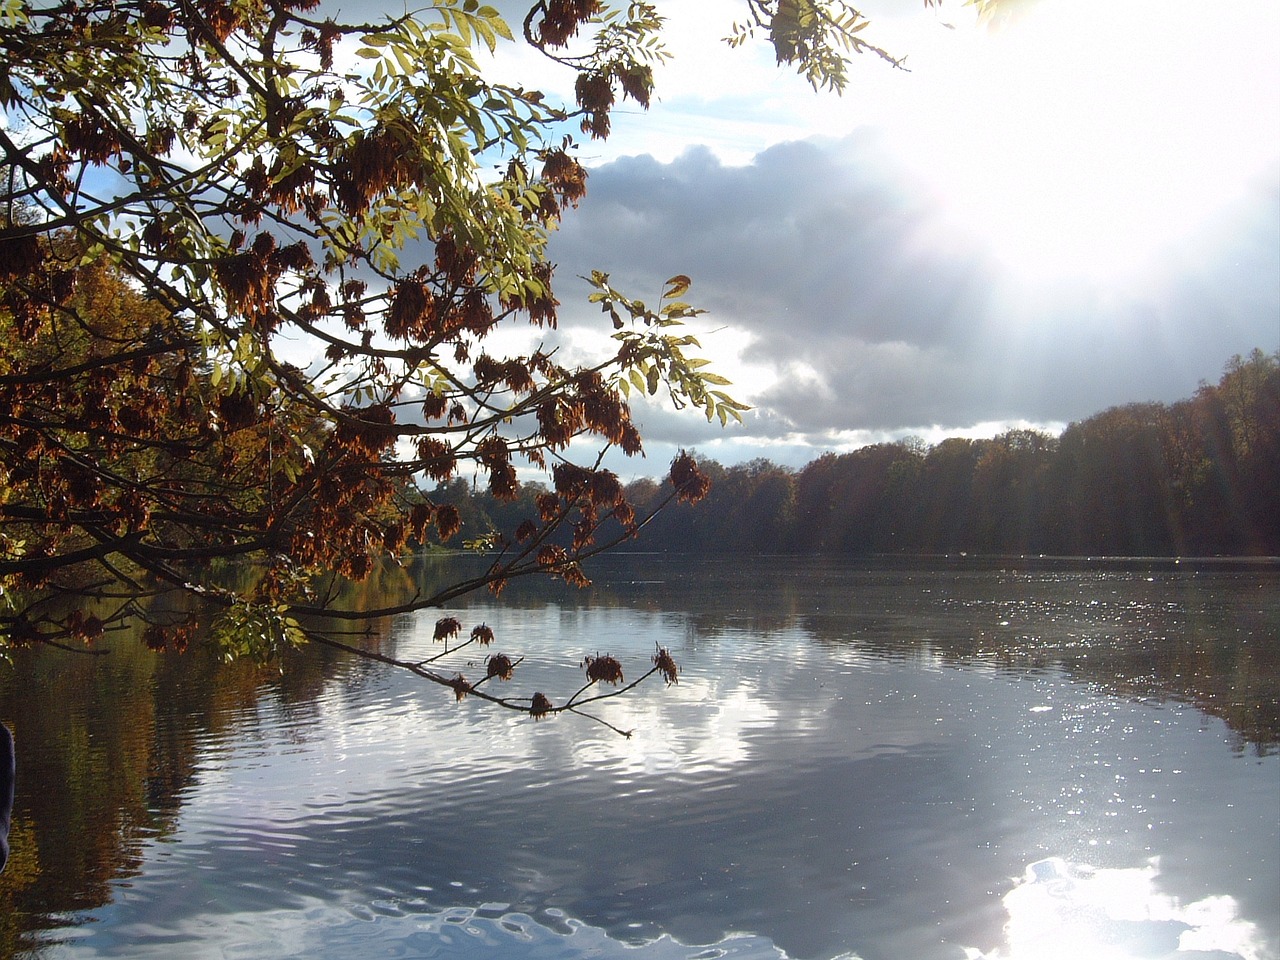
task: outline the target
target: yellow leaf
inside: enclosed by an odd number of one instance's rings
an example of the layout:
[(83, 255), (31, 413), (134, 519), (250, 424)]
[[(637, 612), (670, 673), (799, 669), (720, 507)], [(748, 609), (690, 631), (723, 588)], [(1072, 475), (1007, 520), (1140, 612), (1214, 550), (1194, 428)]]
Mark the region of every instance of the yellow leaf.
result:
[(691, 286), (691, 279), (685, 275), (675, 275), (667, 280), (665, 284), (666, 288), (663, 294), (663, 299), (669, 299), (682, 296)]

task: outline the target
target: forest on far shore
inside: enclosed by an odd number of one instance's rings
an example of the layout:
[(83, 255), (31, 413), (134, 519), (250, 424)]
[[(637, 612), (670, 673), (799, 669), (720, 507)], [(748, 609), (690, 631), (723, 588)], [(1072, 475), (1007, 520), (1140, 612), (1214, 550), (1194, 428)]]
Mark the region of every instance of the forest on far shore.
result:
[[(1110, 408), (1069, 426), (1060, 436), (1016, 428), (990, 439), (949, 438), (931, 447), (918, 440), (877, 444), (842, 454), (826, 453), (797, 471), (761, 459), (727, 467), (701, 456), (697, 462), (712, 479), (711, 493), (700, 504), (672, 504), (638, 533), (637, 549), (717, 553), (770, 553), (856, 555), (875, 553), (992, 553), (1124, 556), (1280, 555), (1280, 355), (1255, 350), (1247, 357), (1232, 357), (1217, 385), (1202, 384), (1193, 397), (1170, 404), (1147, 402)], [(462, 539), (479, 539), (490, 529), (512, 529), (524, 515), (535, 516), (538, 485), (526, 484), (513, 502), (503, 502), (457, 478), (430, 494), (434, 503), (456, 503), (463, 517)], [(657, 481), (639, 480), (625, 489), (638, 514), (665, 494)]]

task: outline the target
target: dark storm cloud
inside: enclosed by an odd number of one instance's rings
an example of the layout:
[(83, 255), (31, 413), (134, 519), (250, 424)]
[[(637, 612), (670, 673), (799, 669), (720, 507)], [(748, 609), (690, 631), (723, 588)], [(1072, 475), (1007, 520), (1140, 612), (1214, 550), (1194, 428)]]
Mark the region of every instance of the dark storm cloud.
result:
[(959, 323), (983, 296), (976, 272), (963, 256), (940, 262), (931, 233), (933, 222), (930, 205), (884, 167), (870, 138), (857, 138), (836, 144), (786, 143), (763, 151), (749, 167), (725, 167), (706, 148), (694, 148), (668, 165), (646, 156), (621, 159), (592, 172), (587, 200), (556, 237), (552, 251), (563, 263), (604, 265), (618, 282), (643, 289), (678, 271), (693, 276), (698, 304), (733, 317), (735, 324), (776, 339), (792, 332), (803, 340), (818, 334), (838, 334), (853, 328), (872, 339), (935, 342), (960, 333)]
[(1280, 191), (1273, 178), (1201, 231), (1178, 258), (1167, 261), (1162, 281), (1138, 290), (1099, 291), (1080, 284), (1020, 289), (957, 233), (947, 233), (927, 192), (886, 160), (873, 134), (861, 133), (842, 141), (785, 143), (765, 150), (749, 166), (725, 167), (706, 149), (696, 147), (669, 164), (645, 156), (620, 159), (591, 171), (588, 196), (553, 240), (565, 321), (596, 316), (579, 308), (568, 276), (602, 268), (630, 295), (652, 297), (666, 276), (686, 272), (696, 281), (689, 297), (719, 320), (756, 336), (747, 358), (782, 373), (779, 383), (754, 395), (758, 408), (747, 429), (758, 436), (936, 425), (958, 428), (993, 420), (1071, 421), (1118, 403), (1186, 397), (1201, 379), (1214, 380), (1231, 354), (1280, 346)]

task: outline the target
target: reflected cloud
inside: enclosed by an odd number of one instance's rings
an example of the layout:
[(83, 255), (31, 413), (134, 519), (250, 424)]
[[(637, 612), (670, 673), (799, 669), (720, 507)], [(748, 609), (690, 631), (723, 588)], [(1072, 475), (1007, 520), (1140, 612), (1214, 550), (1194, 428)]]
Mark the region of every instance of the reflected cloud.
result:
[[(607, 652), (621, 658), (628, 681), (648, 668), (655, 637), (663, 637), (679, 662), (685, 662), (688, 642), (701, 645), (693, 661), (702, 663), (703, 671), (685, 670), (678, 684), (662, 689), (658, 678), (651, 678), (641, 692), (584, 708), (634, 735), (628, 740), (561, 717), (554, 730), (523, 717), (492, 717), (492, 711), (467, 701), (459, 705), (458, 721), (488, 738), (501, 723), (504, 760), (511, 767), (529, 768), (545, 764), (550, 754), (559, 771), (606, 767), (614, 775), (673, 773), (695, 775), (760, 760), (758, 738), (784, 721), (793, 729), (812, 729), (828, 722), (823, 701), (798, 699), (783, 689), (789, 677), (832, 655), (806, 642), (808, 635), (793, 625), (773, 638), (774, 646), (744, 649), (732, 641), (744, 639), (733, 631), (705, 632), (686, 616), (606, 608), (582, 609), (549, 604), (542, 607), (469, 606), (450, 611), (426, 611), (399, 623), (393, 639), (397, 655), (412, 659), (441, 651), (431, 640), (432, 625), (440, 614), (454, 612), (466, 626), (486, 622), (502, 640), (493, 649), (517, 649), (526, 657), (506, 693), (519, 697), (541, 688), (555, 702), (581, 678), (573, 650), (565, 650), (564, 636), (608, 638), (600, 648), (583, 646), (582, 654)], [(369, 741), (351, 749), (361, 757), (398, 740), (406, 757), (418, 754), (423, 730), (442, 696), (436, 689), (412, 683), (403, 686), (405, 699), (395, 711), (382, 710)], [(434, 743), (433, 763), (459, 770), (476, 748), (473, 738), (447, 736)], [(470, 650), (443, 668), (472, 674), (485, 653)], [(706, 646), (719, 639), (730, 643), (736, 666), (723, 662), (726, 650), (708, 658)], [(346, 716), (339, 713), (335, 738), (352, 739)], [(780, 669), (768, 659), (774, 648), (786, 650), (786, 669)]]
[[(676, 691), (626, 698), (610, 708), (609, 721), (632, 732), (632, 737), (624, 742), (616, 738), (583, 740), (573, 756), (580, 765), (592, 765), (606, 759), (625, 773), (671, 773), (723, 768), (751, 761), (755, 755), (750, 736), (751, 731), (773, 727), (780, 714), (761, 694), (757, 685), (744, 682), (729, 684), (697, 678), (682, 681)], [(659, 696), (673, 697), (697, 709), (676, 711), (655, 700)]]
[(974, 948), (966, 951), (967, 960), (1071, 960), (1086, 956), (1094, 960), (1178, 959), (1178, 954), (1207, 952), (1226, 960), (1270, 960), (1274, 955), (1266, 949), (1256, 925), (1239, 917), (1238, 904), (1231, 896), (1212, 896), (1187, 904), (1157, 889), (1158, 857), (1142, 867), (1099, 869), (1053, 857), (1030, 864), (1018, 884), (1002, 899), (1009, 918), (1005, 928), (1006, 945), (986, 954)]
[[(467, 960), (480, 954), (518, 960), (552, 957), (562, 960), (788, 960), (788, 954), (766, 937), (738, 932), (709, 945), (686, 945), (667, 935), (639, 944), (618, 940), (605, 931), (552, 908), (540, 912), (537, 918), (497, 903), (436, 909), (419, 900), (354, 903), (340, 907), (313, 899), (302, 906), (307, 922), (301, 925), (297, 910), (273, 910), (190, 917), (176, 924), (145, 923), (111, 926), (110, 935), (69, 942), (66, 947), (79, 959), (125, 957), (137, 960), (171, 957), (175, 935), (184, 944), (183, 955), (188, 960), (224, 960), (227, 956), (271, 960), (284, 957), (361, 956), (375, 947), (393, 956), (429, 956), (438, 960)], [(232, 932), (237, 948), (229, 954), (221, 941), (201, 947), (202, 935), (213, 922), (223, 933)], [(860, 960), (851, 952), (833, 960)]]

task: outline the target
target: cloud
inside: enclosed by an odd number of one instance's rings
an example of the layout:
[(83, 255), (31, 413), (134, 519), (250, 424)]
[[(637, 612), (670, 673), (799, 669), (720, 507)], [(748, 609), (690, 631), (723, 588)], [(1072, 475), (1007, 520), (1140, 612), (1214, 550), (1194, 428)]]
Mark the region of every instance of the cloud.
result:
[(891, 158), (875, 131), (861, 130), (846, 138), (783, 143), (762, 151), (746, 166), (728, 166), (705, 148), (693, 147), (668, 164), (646, 156), (622, 158), (591, 171), (588, 197), (553, 239), (552, 254), (559, 261), (564, 323), (599, 321), (577, 305), (564, 276), (601, 267), (630, 295), (654, 295), (666, 277), (683, 271), (695, 277), (690, 299), (710, 311), (711, 320), (745, 334), (736, 362), (755, 373), (735, 387), (759, 408), (746, 429), (749, 437), (831, 437), (853, 430), (901, 431), (926, 424), (959, 430), (981, 421), (1067, 422), (1124, 402), (1177, 399), (1190, 393), (1200, 379), (1215, 379), (1231, 354), (1280, 345), (1280, 297), (1276, 282), (1280, 243), (1280, 187), (1265, 177), (1174, 250), (1162, 252), (1159, 275), (1110, 285), (1066, 276), (1034, 282), (1014, 278), (976, 241), (948, 224), (933, 194)]
[[(1279, 62), (1264, 27), (1276, 18), (1273, 4), (1247, 3), (1204, 20), (1194, 5), (1038, 2), (1013, 30), (974, 29), (970, 12), (924, 11), (910, 0), (883, 0), (870, 11), (878, 40), (910, 56), (911, 72), (891, 70), (875, 58), (857, 58), (849, 96), (816, 97), (794, 73), (775, 66), (766, 43), (731, 52), (719, 41), (744, 10), (739, 0), (671, 7), (666, 38), (677, 58), (659, 71), (658, 99), (648, 113), (622, 104), (609, 142), (584, 141), (579, 154), (592, 168), (588, 196), (553, 238), (565, 360), (595, 361), (610, 344), (576, 274), (605, 269), (626, 294), (656, 300), (665, 278), (683, 272), (695, 279), (688, 299), (710, 312), (696, 327), (714, 361), (736, 383), (731, 391), (754, 405), (745, 426), (724, 432), (692, 414), (636, 403), (652, 458), (685, 445), (723, 456), (787, 449), (787, 459), (909, 433), (932, 437), (1012, 424), (1059, 425), (1129, 401), (1175, 401), (1217, 377), (1232, 354), (1280, 348), (1280, 128), (1274, 123)], [(571, 99), (571, 75), (517, 42), (484, 65), (492, 78), (531, 84)], [(499, 7), (517, 27), (528, 5), (501, 0)]]
[(803, 317), (797, 337), (855, 329), (868, 338), (930, 340), (947, 336), (947, 328), (931, 319), (978, 294), (975, 274), (963, 255), (945, 262), (935, 255), (928, 201), (912, 196), (911, 184), (893, 175), (870, 133), (833, 143), (799, 142), (781, 144), (763, 151), (747, 166), (725, 166), (706, 148), (694, 147), (669, 164), (647, 156), (623, 158), (593, 172), (583, 209), (568, 220), (554, 241), (553, 255), (577, 264), (612, 254), (612, 273), (620, 282), (645, 287), (675, 272), (692, 273), (699, 303), (733, 318), (735, 324), (773, 339), (786, 336), (786, 321)]

